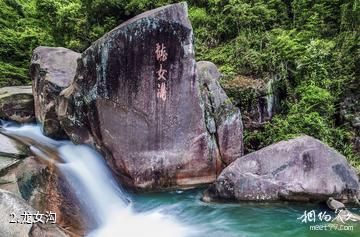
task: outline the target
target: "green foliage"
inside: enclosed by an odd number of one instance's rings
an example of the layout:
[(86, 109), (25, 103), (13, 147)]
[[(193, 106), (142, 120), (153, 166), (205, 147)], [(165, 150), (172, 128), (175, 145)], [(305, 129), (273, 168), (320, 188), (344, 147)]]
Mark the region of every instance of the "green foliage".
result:
[(289, 112), (290, 114), (301, 113), (310, 113), (315, 112), (325, 118), (331, 119), (335, 115), (335, 110), (334, 105), (335, 99), (330, 92), (325, 89), (319, 87), (314, 85), (310, 85), (306, 86), (301, 86), (296, 89), (298, 101), (292, 105)]
[(16, 86), (26, 84), (28, 80), (27, 81), (26, 73), (27, 75), (27, 70), (20, 67), (13, 66), (12, 64), (8, 64), (6, 63), (0, 62), (0, 87), (11, 86)]
[[(271, 143), (303, 134), (314, 136), (336, 148), (349, 158), (356, 166), (360, 167), (360, 157), (352, 148), (352, 142), (355, 136), (359, 136), (351, 127), (339, 120), (340, 104), (349, 92), (358, 93), (360, 82), (360, 46), (359, 42), (360, 4), (358, 0), (321, 0), (317, 1), (301, 0), (267, 1), (248, 1), (244, 0), (224, 1), (211, 0), (206, 4), (197, 4), (190, 12), (193, 22), (197, 38), (197, 51), (199, 59), (212, 61), (216, 63), (226, 78), (238, 77), (239, 74), (257, 78), (266, 81), (270, 78), (277, 78), (280, 91), (285, 99), (281, 104), (280, 113), (271, 120), (264, 128), (251, 131), (245, 131), (245, 141), (248, 151), (256, 150)], [(243, 93), (242, 83), (228, 87), (229, 83), (223, 83), (227, 91), (235, 101), (239, 101), (239, 96), (246, 105), (249, 93)]]
[[(245, 143), (251, 151), (281, 140), (303, 134), (312, 135), (333, 146), (347, 156), (356, 166), (360, 167), (360, 157), (352, 149), (352, 138), (360, 135), (345, 122), (340, 119), (340, 103), (351, 94), (357, 94), (360, 89), (360, 0), (194, 0), (189, 0), (189, 14), (195, 33), (197, 60), (209, 60), (217, 64), (224, 76), (223, 85), (238, 105), (246, 106), (257, 97), (258, 86), (264, 84), (271, 78), (276, 78), (278, 90), (282, 99), (278, 114), (264, 128), (245, 132)], [(133, 16), (147, 10), (160, 6), (180, 1), (170, 0), (20, 0), (0, 0), (0, 86), (25, 84), (29, 82), (27, 73), (32, 50), (39, 45), (62, 46), (81, 52), (102, 35)], [(254, 82), (256, 78), (262, 83)], [(352, 110), (359, 111), (359, 107)]]
[(291, 138), (298, 135), (305, 134), (313, 136), (330, 144), (333, 144), (336, 139), (333, 135), (332, 116), (333, 118), (335, 112), (334, 105), (334, 97), (326, 90), (313, 85), (301, 86), (297, 89), (297, 96), (299, 99), (296, 103), (292, 103), (286, 116), (282, 115), (276, 116), (271, 123), (266, 126), (265, 131), (268, 140), (267, 143), (271, 143), (271, 139), (277, 141)]
[(27, 1), (25, 6), (24, 2), (15, 0), (0, 1), (0, 82), (0, 86), (13, 85), (20, 85), (29, 83), (28, 75), (27, 74), (29, 61), (31, 56), (32, 50), (36, 47), (43, 44), (52, 45), (54, 41), (51, 35), (43, 25), (41, 19), (36, 18), (36, 13), (34, 10), (35, 1)]

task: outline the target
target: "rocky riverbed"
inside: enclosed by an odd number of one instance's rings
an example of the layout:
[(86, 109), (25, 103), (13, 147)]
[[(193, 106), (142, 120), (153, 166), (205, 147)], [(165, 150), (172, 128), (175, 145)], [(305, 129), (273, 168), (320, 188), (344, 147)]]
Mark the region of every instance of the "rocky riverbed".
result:
[[(273, 213), (281, 217), (281, 211), (293, 219), (284, 221), (291, 229), (297, 220), (291, 212), (292, 206), (283, 203), (280, 209), (264, 210), (255, 206), (268, 201), (275, 202), (324, 203), (330, 198), (349, 204), (357, 204), (360, 197), (359, 177), (355, 170), (340, 153), (315, 138), (304, 136), (281, 142), (244, 156), (243, 124), (241, 110), (233, 104), (219, 84), (220, 74), (215, 64), (203, 61), (195, 62), (194, 37), (185, 2), (152, 10), (127, 21), (100, 38), (81, 54), (67, 49), (40, 46), (33, 51), (30, 72), (33, 83), (32, 87), (9, 87), (0, 89), (0, 118), (17, 123), (1, 128), (0, 145), (0, 194), (2, 218), (0, 225), (0, 236), (16, 237), (29, 236), (82, 236), (94, 228), (97, 213), (85, 209), (81, 199), (77, 196), (78, 191), (59, 169), (59, 164), (69, 162), (62, 159), (58, 149), (64, 143), (49, 139), (68, 140), (75, 144), (85, 144), (101, 154), (115, 178), (113, 182), (135, 193), (170, 192), (207, 186), (202, 195), (189, 192), (185, 195), (164, 194), (165, 199), (159, 202), (155, 200), (155, 207), (183, 197), (187, 204), (176, 206), (168, 212), (166, 204), (163, 211), (176, 216), (178, 211), (181, 219), (189, 203), (189, 198), (196, 203), (195, 209), (205, 208), (203, 215), (211, 215), (199, 224), (187, 214), (184, 222), (196, 229), (196, 225), (206, 225), (206, 220), (211, 220), (211, 227), (206, 236), (237, 236), (251, 233), (250, 229), (234, 228), (235, 224), (251, 215), (249, 210), (242, 216), (242, 208), (248, 209), (243, 201), (255, 201), (254, 215), (271, 218)], [(44, 213), (51, 210), (57, 217), (57, 223), (52, 225), (8, 223), (12, 210)], [(24, 133), (11, 133), (5, 129), (36, 122), (41, 126), (41, 130), (26, 137), (28, 127), (22, 127)], [(144, 203), (151, 205), (151, 194), (136, 194), (132, 201), (136, 204), (146, 196)], [(190, 232), (189, 236), (205, 237), (204, 232)], [(222, 203), (226, 202), (239, 203), (222, 207), (211, 202)], [(140, 203), (136, 208), (143, 212), (150, 209)], [(269, 236), (275, 233), (276, 228), (260, 232), (270, 231)], [(231, 226), (230, 230), (221, 228), (223, 224)], [(212, 207), (219, 217), (212, 216)], [(231, 208), (237, 213), (238, 217), (231, 213)], [(270, 228), (266, 221), (263, 228)], [(296, 233), (290, 231), (285, 237)], [(155, 194), (154, 199), (163, 199)], [(272, 116), (269, 110), (267, 120)], [(322, 208), (311, 206), (318, 210)]]

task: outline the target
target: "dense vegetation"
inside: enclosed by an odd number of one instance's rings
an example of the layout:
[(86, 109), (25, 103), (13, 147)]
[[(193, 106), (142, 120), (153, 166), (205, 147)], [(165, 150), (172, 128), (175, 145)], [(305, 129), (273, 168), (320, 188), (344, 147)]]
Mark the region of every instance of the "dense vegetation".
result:
[[(360, 137), (359, 128), (354, 128), (354, 123), (360, 120), (359, 96), (360, 82), (359, 76), (360, 62), (360, 0), (189, 0), (190, 15), (195, 31), (198, 60), (210, 60), (217, 64), (225, 76), (222, 83), (227, 84), (240, 75), (266, 82), (276, 79), (279, 96), (278, 114), (258, 129), (248, 130), (245, 137), (248, 151), (255, 150), (274, 142), (301, 134), (307, 134), (319, 138), (343, 153), (360, 169), (360, 159), (354, 145), (356, 137)], [(27, 70), (32, 50), (38, 45), (63, 46), (81, 52), (104, 33), (129, 18), (143, 11), (165, 4), (179, 1), (121, 0), (0, 0), (0, 86), (25, 84), (29, 82)]]

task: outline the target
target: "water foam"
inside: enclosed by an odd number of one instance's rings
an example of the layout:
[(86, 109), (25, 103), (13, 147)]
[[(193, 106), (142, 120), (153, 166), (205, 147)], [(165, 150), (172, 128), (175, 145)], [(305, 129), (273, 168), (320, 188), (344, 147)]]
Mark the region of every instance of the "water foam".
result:
[[(69, 142), (63, 141), (55, 141), (43, 135), (39, 126), (26, 125), (21, 127), (11, 126), (4, 124), (3, 129), (4, 133), (27, 141), (27, 143), (33, 143), (31, 150), (37, 155), (42, 158), (49, 159), (43, 151), (44, 147), (48, 149), (53, 149), (60, 157), (63, 163), (56, 163), (61, 172), (63, 172), (73, 186), (75, 193), (85, 208), (93, 213), (96, 224), (90, 232), (85, 236), (90, 237), (140, 237), (144, 236), (151, 237), (183, 237), (188, 236), (191, 232), (190, 228), (182, 224), (172, 216), (163, 213), (162, 209), (157, 209), (142, 213), (135, 212), (130, 200), (131, 198), (117, 183), (100, 154), (91, 148), (85, 145), (75, 145)], [(73, 184), (80, 185), (81, 192), (75, 192), (79, 187)]]

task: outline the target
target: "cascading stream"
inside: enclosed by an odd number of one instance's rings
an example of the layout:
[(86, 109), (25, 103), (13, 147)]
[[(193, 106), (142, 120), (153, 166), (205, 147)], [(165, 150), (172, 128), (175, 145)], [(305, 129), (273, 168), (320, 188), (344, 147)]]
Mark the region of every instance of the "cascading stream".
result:
[[(86, 237), (217, 237), (278, 237), (311, 236), (315, 233), (317, 237), (359, 237), (359, 228), (352, 231), (329, 231), (315, 232), (308, 230), (311, 223), (305, 224), (298, 220), (306, 211), (313, 210), (319, 213), (325, 211), (316, 204), (286, 204), (280, 203), (276, 204), (264, 203), (209, 204), (200, 202), (201, 190), (176, 191), (171, 192), (130, 195), (120, 188), (112, 176), (103, 159), (99, 154), (88, 146), (80, 145), (75, 145), (68, 141), (56, 141), (43, 136), (39, 126), (24, 126), (20, 127), (8, 125), (4, 125), (0, 130), (3, 134), (27, 144), (37, 156), (54, 163), (69, 181), (81, 204), (92, 216), (96, 223), (88, 232)], [(353, 213), (359, 210), (354, 208)]]
[[(132, 237), (146, 236), (151, 237), (181, 237), (188, 236), (190, 232), (190, 228), (186, 227), (178, 222), (171, 216), (163, 214), (159, 209), (150, 211), (143, 213), (136, 213), (133, 209), (129, 195), (121, 189), (113, 177), (100, 154), (89, 147), (84, 145), (75, 145), (67, 141), (55, 141), (43, 135), (39, 126), (26, 125), (19, 127), (6, 124), (0, 129), (3, 134), (27, 144), (35, 155), (48, 161), (56, 162), (55, 164), (67, 179), (77, 182), (68, 182), (72, 184), (81, 185), (82, 192), (76, 192), (78, 198), (85, 208), (92, 213), (97, 224), (87, 235), (87, 237), (121, 236)], [(73, 187), (74, 191), (79, 187)]]

